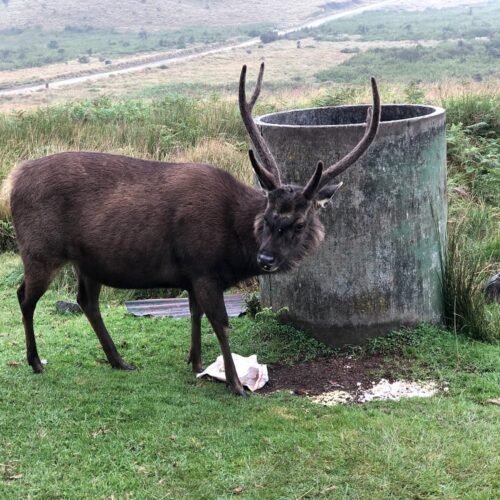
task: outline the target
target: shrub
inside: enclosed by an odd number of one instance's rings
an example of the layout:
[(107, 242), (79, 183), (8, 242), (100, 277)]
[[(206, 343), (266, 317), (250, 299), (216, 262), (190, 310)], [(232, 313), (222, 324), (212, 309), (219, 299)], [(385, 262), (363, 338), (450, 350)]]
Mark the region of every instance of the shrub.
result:
[(261, 41), (265, 44), (273, 42), (277, 40), (278, 40), (279, 36), (277, 32), (278, 31), (272, 30), (261, 34), (260, 37)]
[(404, 90), (407, 102), (414, 104), (420, 104), (424, 102), (425, 96), (425, 91), (415, 82), (411, 82)]

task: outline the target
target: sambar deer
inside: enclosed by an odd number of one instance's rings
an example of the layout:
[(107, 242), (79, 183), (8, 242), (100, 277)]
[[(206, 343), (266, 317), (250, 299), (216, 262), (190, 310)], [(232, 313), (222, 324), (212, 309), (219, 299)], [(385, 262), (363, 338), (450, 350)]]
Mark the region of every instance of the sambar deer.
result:
[(260, 92), (264, 69), (262, 63), (255, 88), (249, 102), (246, 98), (246, 65), (242, 68), (239, 86), (239, 105), (243, 121), (257, 153), (249, 151), (251, 163), (263, 190), (243, 184), (226, 172), (205, 164), (174, 164), (95, 152), (67, 152), (21, 163), (12, 173), (11, 210), (20, 253), (24, 266), (24, 279), (17, 292), (25, 331), (28, 362), (36, 373), (44, 370), (37, 351), (33, 324), (35, 307), (59, 268), (66, 263), (74, 264), (78, 277), (78, 302), (93, 328), (112, 368), (131, 369), (118, 352), (103, 322), (99, 307), (101, 285), (120, 288), (177, 287), (188, 291), (191, 316), (191, 347), (188, 361), (196, 373), (202, 371), (200, 326), (202, 315), (206, 315), (216, 334), (222, 351), (228, 383), (236, 394), (246, 395), (235, 369), (228, 341), (229, 324), (223, 297), (224, 290), (248, 278), (262, 274), (291, 269), (318, 246), (324, 237), (324, 228), (317, 215), (340, 186), (331, 181), (351, 165), (364, 153), (375, 138), (380, 120), (380, 103), (376, 82), (372, 77), (373, 106), (369, 109), (365, 133), (355, 148), (345, 157), (325, 170), (320, 161), (306, 187), (281, 183), (278, 166), (252, 117), (252, 110)]

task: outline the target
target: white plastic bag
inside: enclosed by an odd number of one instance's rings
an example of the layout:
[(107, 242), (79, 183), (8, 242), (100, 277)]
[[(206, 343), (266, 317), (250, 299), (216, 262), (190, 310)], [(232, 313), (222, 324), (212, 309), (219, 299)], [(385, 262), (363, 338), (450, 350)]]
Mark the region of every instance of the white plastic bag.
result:
[[(269, 381), (268, 374), (267, 365), (258, 364), (256, 355), (245, 357), (232, 353), (232, 355), (236, 370), (241, 383), (253, 392), (263, 387)], [(197, 375), (198, 378), (207, 375), (222, 381), (226, 381), (226, 376), (224, 368), (223, 356), (219, 355), (215, 362), (210, 365), (201, 373)]]

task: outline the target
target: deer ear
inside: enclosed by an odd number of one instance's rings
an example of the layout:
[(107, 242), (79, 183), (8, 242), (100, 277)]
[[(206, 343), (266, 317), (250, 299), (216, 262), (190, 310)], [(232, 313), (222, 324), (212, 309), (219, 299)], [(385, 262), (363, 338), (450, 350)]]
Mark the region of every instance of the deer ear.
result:
[(261, 166), (258, 162), (253, 151), (250, 148), (249, 152), (249, 156), (252, 166), (263, 189), (270, 191), (276, 189), (277, 185), (274, 176)]
[(318, 208), (325, 208), (331, 200), (336, 191), (344, 184), (342, 182), (338, 184), (331, 184), (327, 185), (318, 191), (314, 199)]

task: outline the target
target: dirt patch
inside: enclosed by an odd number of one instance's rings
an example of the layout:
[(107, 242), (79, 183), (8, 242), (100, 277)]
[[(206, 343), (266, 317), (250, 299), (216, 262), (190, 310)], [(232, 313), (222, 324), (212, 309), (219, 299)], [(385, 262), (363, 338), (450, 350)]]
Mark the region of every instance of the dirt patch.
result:
[(400, 357), (392, 357), (389, 361), (379, 354), (374, 356), (356, 358), (352, 356), (320, 359), (291, 366), (277, 365), (268, 365), (269, 383), (258, 393), (272, 393), (279, 390), (287, 390), (299, 395), (312, 396), (338, 390), (355, 393), (371, 389), (373, 385), (383, 379), (390, 381), (395, 381), (409, 371), (409, 361)]

